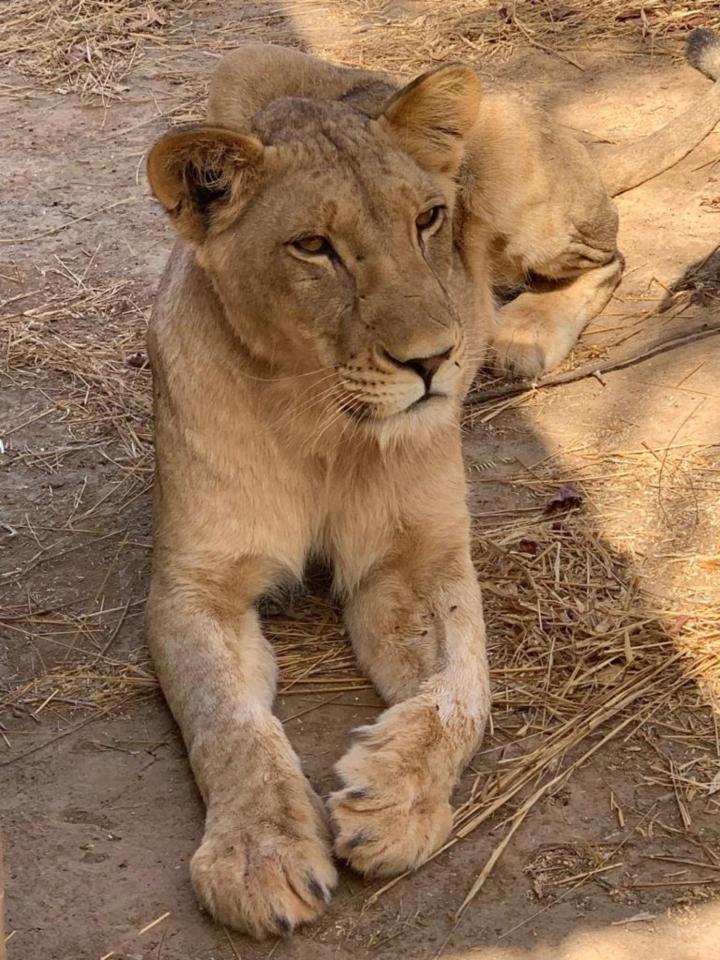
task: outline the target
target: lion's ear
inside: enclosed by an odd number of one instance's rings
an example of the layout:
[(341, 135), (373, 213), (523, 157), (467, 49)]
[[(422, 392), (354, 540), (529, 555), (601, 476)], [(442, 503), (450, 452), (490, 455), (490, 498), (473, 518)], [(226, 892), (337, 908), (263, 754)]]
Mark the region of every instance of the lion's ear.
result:
[(476, 121), (481, 97), (480, 82), (473, 70), (461, 64), (448, 64), (424, 74), (396, 93), (384, 107), (380, 120), (402, 149), (406, 152), (422, 167), (428, 171), (453, 176), (462, 162), (464, 141)]
[(168, 133), (156, 143), (149, 154), (147, 169), (151, 190), (173, 219), (178, 233), (198, 243), (205, 237), (214, 216), (231, 205), (240, 207), (258, 180), (262, 166), (264, 150), (263, 145), (257, 140), (222, 127), (202, 125)]

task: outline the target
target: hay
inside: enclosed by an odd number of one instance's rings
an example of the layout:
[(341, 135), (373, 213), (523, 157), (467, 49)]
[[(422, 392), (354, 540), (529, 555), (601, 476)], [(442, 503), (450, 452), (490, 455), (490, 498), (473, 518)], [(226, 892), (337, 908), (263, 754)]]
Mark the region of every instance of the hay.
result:
[[(690, 617), (665, 607), (639, 587), (631, 558), (611, 549), (582, 512), (549, 520), (541, 509), (490, 530), (476, 529), (474, 543), (479, 576), (484, 592), (494, 694), (493, 730), (472, 766), (483, 768), (475, 775), (469, 798), (455, 811), (454, 834), (432, 860), (500, 813), (508, 828), (458, 908), (458, 918), (481, 889), (513, 835), (539, 801), (557, 791), (574, 772), (610, 741), (622, 736), (624, 744), (642, 743), (645, 725), (669, 720), (689, 707), (696, 721), (683, 738), (701, 744), (715, 739), (715, 721), (707, 703), (720, 702), (720, 614), (701, 607)], [(683, 809), (688, 788), (708, 790), (720, 766), (720, 754), (709, 757), (704, 782), (682, 780), (675, 771), (667, 771)], [(509, 481), (549, 492), (564, 479), (555, 473), (539, 481), (537, 473)], [(370, 896), (372, 905), (402, 878), (394, 878)], [(483, 764), (484, 757), (495, 758), (489, 770)], [(595, 870), (583, 874), (578, 884), (595, 874)], [(610, 869), (605, 861), (598, 868)]]
[[(72, 449), (43, 451), (42, 456), (28, 451), (22, 457), (36, 464), (42, 460), (58, 468), (64, 456), (79, 449), (82, 444), (93, 445), (106, 437), (119, 445), (116, 467), (134, 477), (151, 475), (150, 371), (141, 364), (139, 368), (133, 358), (143, 350), (147, 323), (149, 290), (141, 291), (130, 281), (94, 276), (92, 270), (83, 277), (71, 273), (63, 261), (56, 259), (52, 291), (48, 297), (37, 291), (6, 305), (0, 303), (0, 320), (7, 332), (4, 345), (5, 367), (10, 382), (31, 387), (52, 374), (59, 375), (64, 386), (61, 397), (46, 406), (46, 415), (63, 413), (77, 429), (78, 437)], [(22, 423), (9, 428), (13, 433), (26, 425)], [(91, 511), (75, 517), (75, 522), (90, 515)]]
[[(47, 616), (27, 615), (9, 610), (0, 612), (0, 626), (11, 634), (69, 650), (73, 658), (64, 660), (52, 668), (4, 691), (0, 684), (0, 718), (4, 709), (39, 720), (50, 714), (57, 719), (73, 719), (77, 714), (97, 717), (120, 712), (138, 700), (159, 695), (159, 685), (146, 650), (136, 651), (121, 659), (106, 653), (119, 629), (128, 617), (128, 604), (125, 608), (75, 615), (66, 611), (49, 610)], [(317, 697), (370, 689), (370, 684), (358, 671), (337, 611), (319, 598), (311, 596), (301, 599), (302, 621), (275, 616), (265, 620), (265, 633), (273, 645), (279, 668), (279, 693), (284, 696)], [(135, 609), (144, 606), (144, 600), (131, 604)], [(143, 611), (136, 609), (129, 616), (140, 617)], [(92, 632), (84, 630), (92, 622)], [(305, 711), (287, 718), (294, 719)]]
[[(508, 60), (520, 49), (535, 48), (583, 69), (582, 56), (600, 43), (616, 42), (619, 56), (643, 54), (681, 56), (680, 39), (693, 26), (720, 27), (720, 11), (712, 0), (702, 0), (681, 9), (671, 0), (654, 0), (633, 6), (614, 0), (571, 0), (561, 3), (544, 0), (499, 4), (494, 0), (449, 0), (443, 3), (394, 0), (333, 0), (332, 4), (305, 0), (271, 0), (249, 4), (234, 18), (209, 18), (209, 27), (191, 20), (195, 5), (189, 0), (55, 0), (40, 6), (31, 0), (5, 0), (0, 60), (60, 93), (77, 92), (84, 99), (117, 100), (130, 90), (129, 75), (151, 51), (179, 52), (188, 47), (218, 54), (247, 41), (260, 40), (294, 46), (349, 64), (407, 75), (439, 62), (459, 59), (475, 63), (482, 72)], [(183, 103), (168, 110), (168, 118), (177, 123), (199, 118), (207, 79), (179, 75), (175, 77), (183, 89)]]
[(240, 22), (232, 25), (246, 39), (267, 39), (270, 34), (275, 42), (312, 48), (316, 54), (360, 66), (408, 74), (434, 63), (459, 59), (491, 66), (507, 61), (520, 49), (532, 47), (558, 57), (582, 70), (582, 54), (600, 43), (617, 42), (617, 52), (630, 56), (641, 52), (680, 55), (678, 40), (693, 26), (717, 26), (720, 22), (720, 12), (712, 0), (702, 0), (681, 10), (673, 0), (657, 0), (634, 5), (611, 0), (571, 0), (561, 3), (545, 0), (499, 3), (494, 0), (449, 0), (443, 3), (394, 0), (343, 0), (330, 4), (313, 3), (308, 0), (287, 0), (283, 3), (253, 4)]
[[(545, 0), (500, 5), (494, 0), (451, 0), (447, 2), (399, 0), (334, 0), (330, 3), (311, 0), (251, 3), (239, 17), (214, 23), (197, 41), (202, 49), (218, 56), (248, 41), (272, 42), (294, 47), (349, 66), (389, 72), (405, 78), (443, 62), (458, 60), (473, 64), (482, 75), (492, 82), (494, 71), (520, 51), (533, 48), (565, 61), (582, 72), (584, 56), (611, 40), (619, 57), (646, 55), (681, 58), (683, 34), (693, 26), (720, 27), (720, 10), (709, 0), (701, 0), (690, 9), (678, 10), (672, 0), (650, 3), (632, 8), (618, 0), (580, 1), (558, 4)], [(204, 116), (207, 79), (188, 72), (182, 78), (182, 101), (167, 110), (166, 117), (171, 124), (199, 121)]]
[(142, 56), (147, 45), (160, 43), (178, 29), (167, 26), (170, 17), (182, 12), (188, 5), (187, 0), (56, 0), (39, 4), (32, 0), (6, 0), (3, 6), (3, 30), (0, 36), (0, 59), (33, 78), (52, 86), (58, 93), (77, 92), (83, 99), (98, 98), (109, 101), (128, 91), (129, 87), (122, 82)]
[[(509, 828), (460, 909), (476, 895), (516, 829), (543, 797), (557, 790), (568, 777), (610, 740), (622, 736), (627, 743), (641, 742), (647, 723), (671, 724), (683, 708), (692, 707), (693, 725), (681, 732), (685, 741), (710, 742), (714, 736), (713, 717), (705, 704), (720, 695), (720, 615), (703, 608), (667, 608), (639, 586), (631, 557), (609, 547), (584, 509), (548, 516), (547, 505), (558, 485), (568, 481), (553, 462), (506, 479), (512, 486), (532, 491), (537, 507), (500, 524), (489, 525), (487, 516), (475, 516), (474, 553), (485, 600), (494, 692), (493, 729), (474, 763), (476, 771), (470, 795), (456, 811), (455, 833), (443, 850), (463, 839), (494, 816), (505, 813)], [(284, 695), (325, 696), (368, 688), (367, 680), (358, 673), (337, 610), (320, 596), (298, 598), (291, 612), (266, 616), (266, 633), (275, 646), (280, 668), (280, 690)], [(101, 653), (35, 678), (3, 700), (5, 706), (24, 707), (37, 715), (63, 705), (76, 709), (105, 711), (158, 690), (150, 663), (115, 659)], [(574, 474), (577, 484), (616, 487), (618, 477), (629, 472), (642, 484), (659, 465), (653, 451), (639, 450), (606, 455), (588, 454), (584, 469)], [(659, 771), (678, 791), (678, 807), (685, 809), (699, 785), (698, 772), (685, 780), (680, 770)], [(688, 463), (686, 449), (668, 453), (673, 468), (691, 469), (697, 484), (704, 473), (701, 451)], [(78, 617), (50, 611), (53, 640), (78, 632)], [(126, 610), (107, 611), (105, 634), (94, 641), (101, 652)], [(719, 765), (711, 756), (703, 783), (707, 787)], [(395, 879), (371, 895), (371, 904), (399, 881)], [(608, 865), (604, 863), (582, 874), (584, 880)], [(13, 628), (24, 629), (19, 615)]]

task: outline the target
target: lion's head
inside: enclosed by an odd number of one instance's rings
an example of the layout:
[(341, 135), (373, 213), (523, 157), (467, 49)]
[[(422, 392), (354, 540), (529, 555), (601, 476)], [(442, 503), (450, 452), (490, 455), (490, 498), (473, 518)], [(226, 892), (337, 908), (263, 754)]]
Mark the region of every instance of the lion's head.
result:
[(178, 232), (194, 244), (196, 260), (209, 275), (228, 319), (250, 352), (271, 376), (317, 375), (317, 390), (330, 397), (338, 410), (362, 423), (438, 422), (456, 408), (466, 360), (462, 313), (452, 291), (457, 285), (452, 218), (457, 174), (463, 158), (464, 141), (475, 120), (479, 103), (479, 83), (471, 69), (452, 64), (421, 77), (390, 98), (378, 116), (370, 117), (344, 102), (281, 98), (256, 115), (248, 132), (205, 124), (167, 134), (152, 149), (148, 166), (151, 188), (174, 220)]

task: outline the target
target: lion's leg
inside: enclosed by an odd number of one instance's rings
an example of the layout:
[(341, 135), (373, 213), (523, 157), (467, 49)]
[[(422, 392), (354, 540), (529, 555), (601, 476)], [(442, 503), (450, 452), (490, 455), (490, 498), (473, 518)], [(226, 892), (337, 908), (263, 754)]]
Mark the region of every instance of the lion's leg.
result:
[(220, 922), (258, 935), (287, 932), (300, 922), (312, 920), (321, 912), (336, 881), (320, 802), (308, 782), (278, 720), (272, 714), (276, 670), (273, 655), (260, 629), (253, 602), (272, 582), (272, 565), (261, 560), (219, 558), (213, 561), (158, 556), (150, 595), (148, 624), (151, 649), (165, 695), (186, 740), (191, 764), (207, 808), (204, 838), (190, 865), (193, 884), (202, 905)]
[(330, 807), (336, 835), (335, 851), (361, 873), (391, 875), (419, 865), (444, 841), (451, 827), (450, 797), (461, 771), (480, 741), (489, 710), (490, 699), (481, 598), (464, 529), (448, 533), (447, 523), (426, 516), (422, 530), (402, 533), (390, 560), (379, 564), (366, 578), (347, 605), (346, 617), (359, 661), (390, 706), (373, 725), (358, 730), (358, 740), (336, 766), (345, 787), (331, 796)]
[(588, 322), (603, 310), (620, 280), (623, 266), (621, 257), (616, 257), (610, 263), (585, 271), (575, 278), (556, 281), (542, 281), (538, 288), (521, 293), (518, 297), (497, 311), (489, 348), (491, 361), (512, 374), (533, 379), (558, 366), (571, 350)]

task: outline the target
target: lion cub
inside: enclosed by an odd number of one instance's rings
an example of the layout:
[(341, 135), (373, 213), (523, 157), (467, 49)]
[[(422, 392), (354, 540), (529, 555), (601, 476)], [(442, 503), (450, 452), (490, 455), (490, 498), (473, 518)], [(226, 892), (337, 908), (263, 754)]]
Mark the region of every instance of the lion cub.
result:
[(471, 69), (451, 65), (386, 98), (383, 113), (372, 119), (348, 102), (277, 99), (256, 113), (245, 132), (211, 124), (167, 134), (149, 156), (150, 183), (181, 234), (161, 287), (149, 333), (155, 396), (157, 469), (154, 567), (149, 605), (150, 644), (165, 695), (180, 726), (207, 809), (205, 836), (191, 864), (193, 884), (203, 905), (221, 922), (257, 935), (285, 932), (321, 913), (337, 879), (323, 811), (272, 709), (276, 664), (258, 623), (256, 600), (278, 582), (301, 577), (307, 555), (320, 552), (331, 566), (358, 659), (390, 706), (374, 725), (363, 729), (337, 767), (343, 786), (330, 799), (335, 854), (366, 874), (388, 875), (419, 865), (447, 836), (451, 823), (450, 797), (458, 776), (482, 735), (490, 703), (481, 597), (471, 559), (459, 425), (460, 402), (478, 358), (477, 332), (469, 326), (466, 284), (452, 240), (456, 177), (478, 108), (479, 84)]
[[(191, 863), (192, 882), (203, 905), (219, 921), (261, 937), (318, 917), (337, 881), (332, 852), (366, 875), (391, 875), (420, 865), (446, 838), (451, 826), (450, 798), (459, 774), (481, 740), (490, 705), (481, 597), (471, 559), (459, 425), (460, 404), (489, 338), (500, 365), (533, 377), (565, 357), (585, 323), (604, 306), (620, 276), (616, 213), (607, 193), (651, 174), (648, 161), (632, 166), (623, 154), (600, 174), (584, 147), (531, 110), (498, 95), (482, 95), (475, 73), (459, 64), (439, 68), (399, 90), (383, 76), (333, 66), (291, 50), (250, 44), (225, 59), (214, 78), (208, 123), (166, 134), (150, 151), (149, 182), (180, 234), (158, 294), (149, 334), (154, 383), (157, 465), (154, 562), (148, 612), (149, 641), (164, 692), (182, 732), (207, 810), (205, 835)], [(342, 786), (329, 799), (332, 845), (322, 802), (312, 790), (272, 708), (277, 668), (255, 612), (258, 599), (279, 582), (299, 579), (311, 552), (329, 563), (358, 660), (390, 707), (363, 730), (336, 767)], [(718, 119), (717, 87), (671, 136), (656, 134), (655, 171), (674, 161)], [(490, 283), (511, 284), (533, 272), (546, 288), (527, 291), (496, 313)]]

